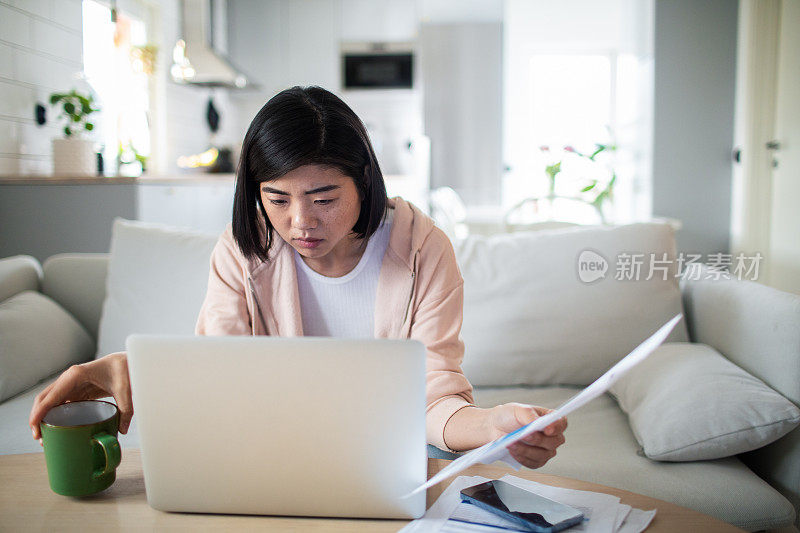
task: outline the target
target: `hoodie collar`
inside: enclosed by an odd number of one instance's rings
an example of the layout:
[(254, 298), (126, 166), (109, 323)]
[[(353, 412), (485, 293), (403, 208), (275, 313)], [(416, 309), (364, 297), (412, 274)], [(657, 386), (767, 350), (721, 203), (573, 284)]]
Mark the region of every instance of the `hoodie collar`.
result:
[(422, 212), (415, 206), (399, 197), (389, 199), (389, 207), (394, 209), (394, 219), (388, 247), (405, 265), (410, 270), (414, 270), (414, 256), (420, 249), (424, 241), (430, 233), (434, 225), (433, 220)]

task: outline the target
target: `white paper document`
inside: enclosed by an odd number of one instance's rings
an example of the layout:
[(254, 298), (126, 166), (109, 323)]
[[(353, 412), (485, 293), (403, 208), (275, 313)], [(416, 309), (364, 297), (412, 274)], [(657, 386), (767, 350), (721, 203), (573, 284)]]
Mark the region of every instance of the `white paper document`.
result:
[(611, 386), (634, 366), (643, 360), (663, 342), (683, 315), (676, 315), (652, 335), (595, 381), (557, 409), (510, 433), (494, 441), (488, 443), (458, 458), (426, 482), (410, 493), (409, 496), (430, 487), (476, 463), (488, 464), (501, 460), (518, 470), (521, 466), (508, 452), (507, 447), (533, 432), (542, 430), (552, 423), (565, 416), (608, 391)]
[(646, 511), (638, 509), (632, 509), (616, 533), (641, 533), (649, 526), (656, 514), (656, 510), (652, 510)]
[(615, 531), (619, 531), (619, 530), (630, 514), (632, 507), (624, 504), (620, 504), (618, 510), (617, 516), (615, 524)]
[[(645, 530), (656, 514), (656, 510), (643, 511), (621, 503), (619, 498), (608, 494), (554, 487), (507, 474), (501, 480), (539, 495), (576, 508), (584, 513), (584, 522), (570, 528), (567, 532), (596, 533), (640, 533)], [(518, 525), (473, 505), (461, 501), (460, 490), (490, 480), (480, 476), (460, 476), (453, 481), (426, 513), (423, 517), (412, 522), (402, 529), (401, 533), (497, 533), (501, 531), (522, 531)]]

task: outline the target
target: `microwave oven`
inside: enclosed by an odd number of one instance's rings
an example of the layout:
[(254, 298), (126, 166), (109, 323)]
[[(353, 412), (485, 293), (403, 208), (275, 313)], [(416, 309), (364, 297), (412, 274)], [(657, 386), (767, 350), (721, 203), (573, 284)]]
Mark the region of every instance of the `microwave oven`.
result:
[(374, 44), (358, 46), (352, 45), (342, 51), (342, 74), (343, 86), (344, 90), (359, 89), (412, 89), (414, 84), (414, 55), (412, 50), (408, 47)]

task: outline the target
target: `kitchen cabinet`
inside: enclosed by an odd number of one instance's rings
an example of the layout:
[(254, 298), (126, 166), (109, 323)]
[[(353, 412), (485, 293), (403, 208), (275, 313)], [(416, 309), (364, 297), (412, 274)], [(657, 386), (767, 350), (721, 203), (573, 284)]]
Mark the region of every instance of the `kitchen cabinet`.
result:
[(67, 252), (109, 252), (113, 220), (117, 217), (176, 226), (211, 234), (220, 234), (231, 219), (234, 184), (233, 174), (224, 177), (130, 178), (55, 179), (51, 178), (0, 178), (0, 257), (21, 254), (31, 255), (42, 261), (53, 254)]
[(341, 0), (341, 41), (361, 41), (374, 42), (397, 41), (412, 41), (417, 38), (418, 24), (417, 2), (405, 0)]
[(137, 220), (191, 228), (198, 231), (215, 234), (221, 233), (231, 220), (233, 200), (233, 181), (229, 183), (217, 184), (202, 183), (190, 184), (142, 184), (137, 187)]

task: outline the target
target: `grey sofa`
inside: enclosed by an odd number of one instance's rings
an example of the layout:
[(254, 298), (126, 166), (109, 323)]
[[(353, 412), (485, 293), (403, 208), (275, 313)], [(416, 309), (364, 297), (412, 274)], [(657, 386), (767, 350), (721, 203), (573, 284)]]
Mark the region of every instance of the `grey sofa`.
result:
[[(643, 455), (624, 414), (611, 396), (603, 396), (570, 416), (567, 443), (541, 471), (572, 477), (630, 490), (692, 508), (751, 531), (779, 528), (796, 531), (796, 511), (800, 506), (800, 429), (763, 448), (743, 455), (716, 460), (672, 463), (652, 461)], [(800, 298), (749, 281), (723, 280), (681, 281), (682, 302), (690, 340), (710, 345), (744, 369), (768, 384), (797, 405), (800, 399)], [(105, 296), (108, 254), (63, 254), (49, 258), (41, 268), (34, 258), (22, 256), (0, 260), (0, 302), (24, 290), (39, 291), (51, 298), (79, 321), (92, 338), (96, 339)], [(0, 404), (0, 454), (40, 452), (27, 427), (27, 417), (35, 395), (54, 379), (55, 374)], [(477, 404), (488, 407), (512, 400), (556, 408), (579, 388), (554, 384), (539, 386), (478, 386), (475, 392)], [(123, 447), (138, 447), (136, 416), (130, 432), (121, 438)]]

